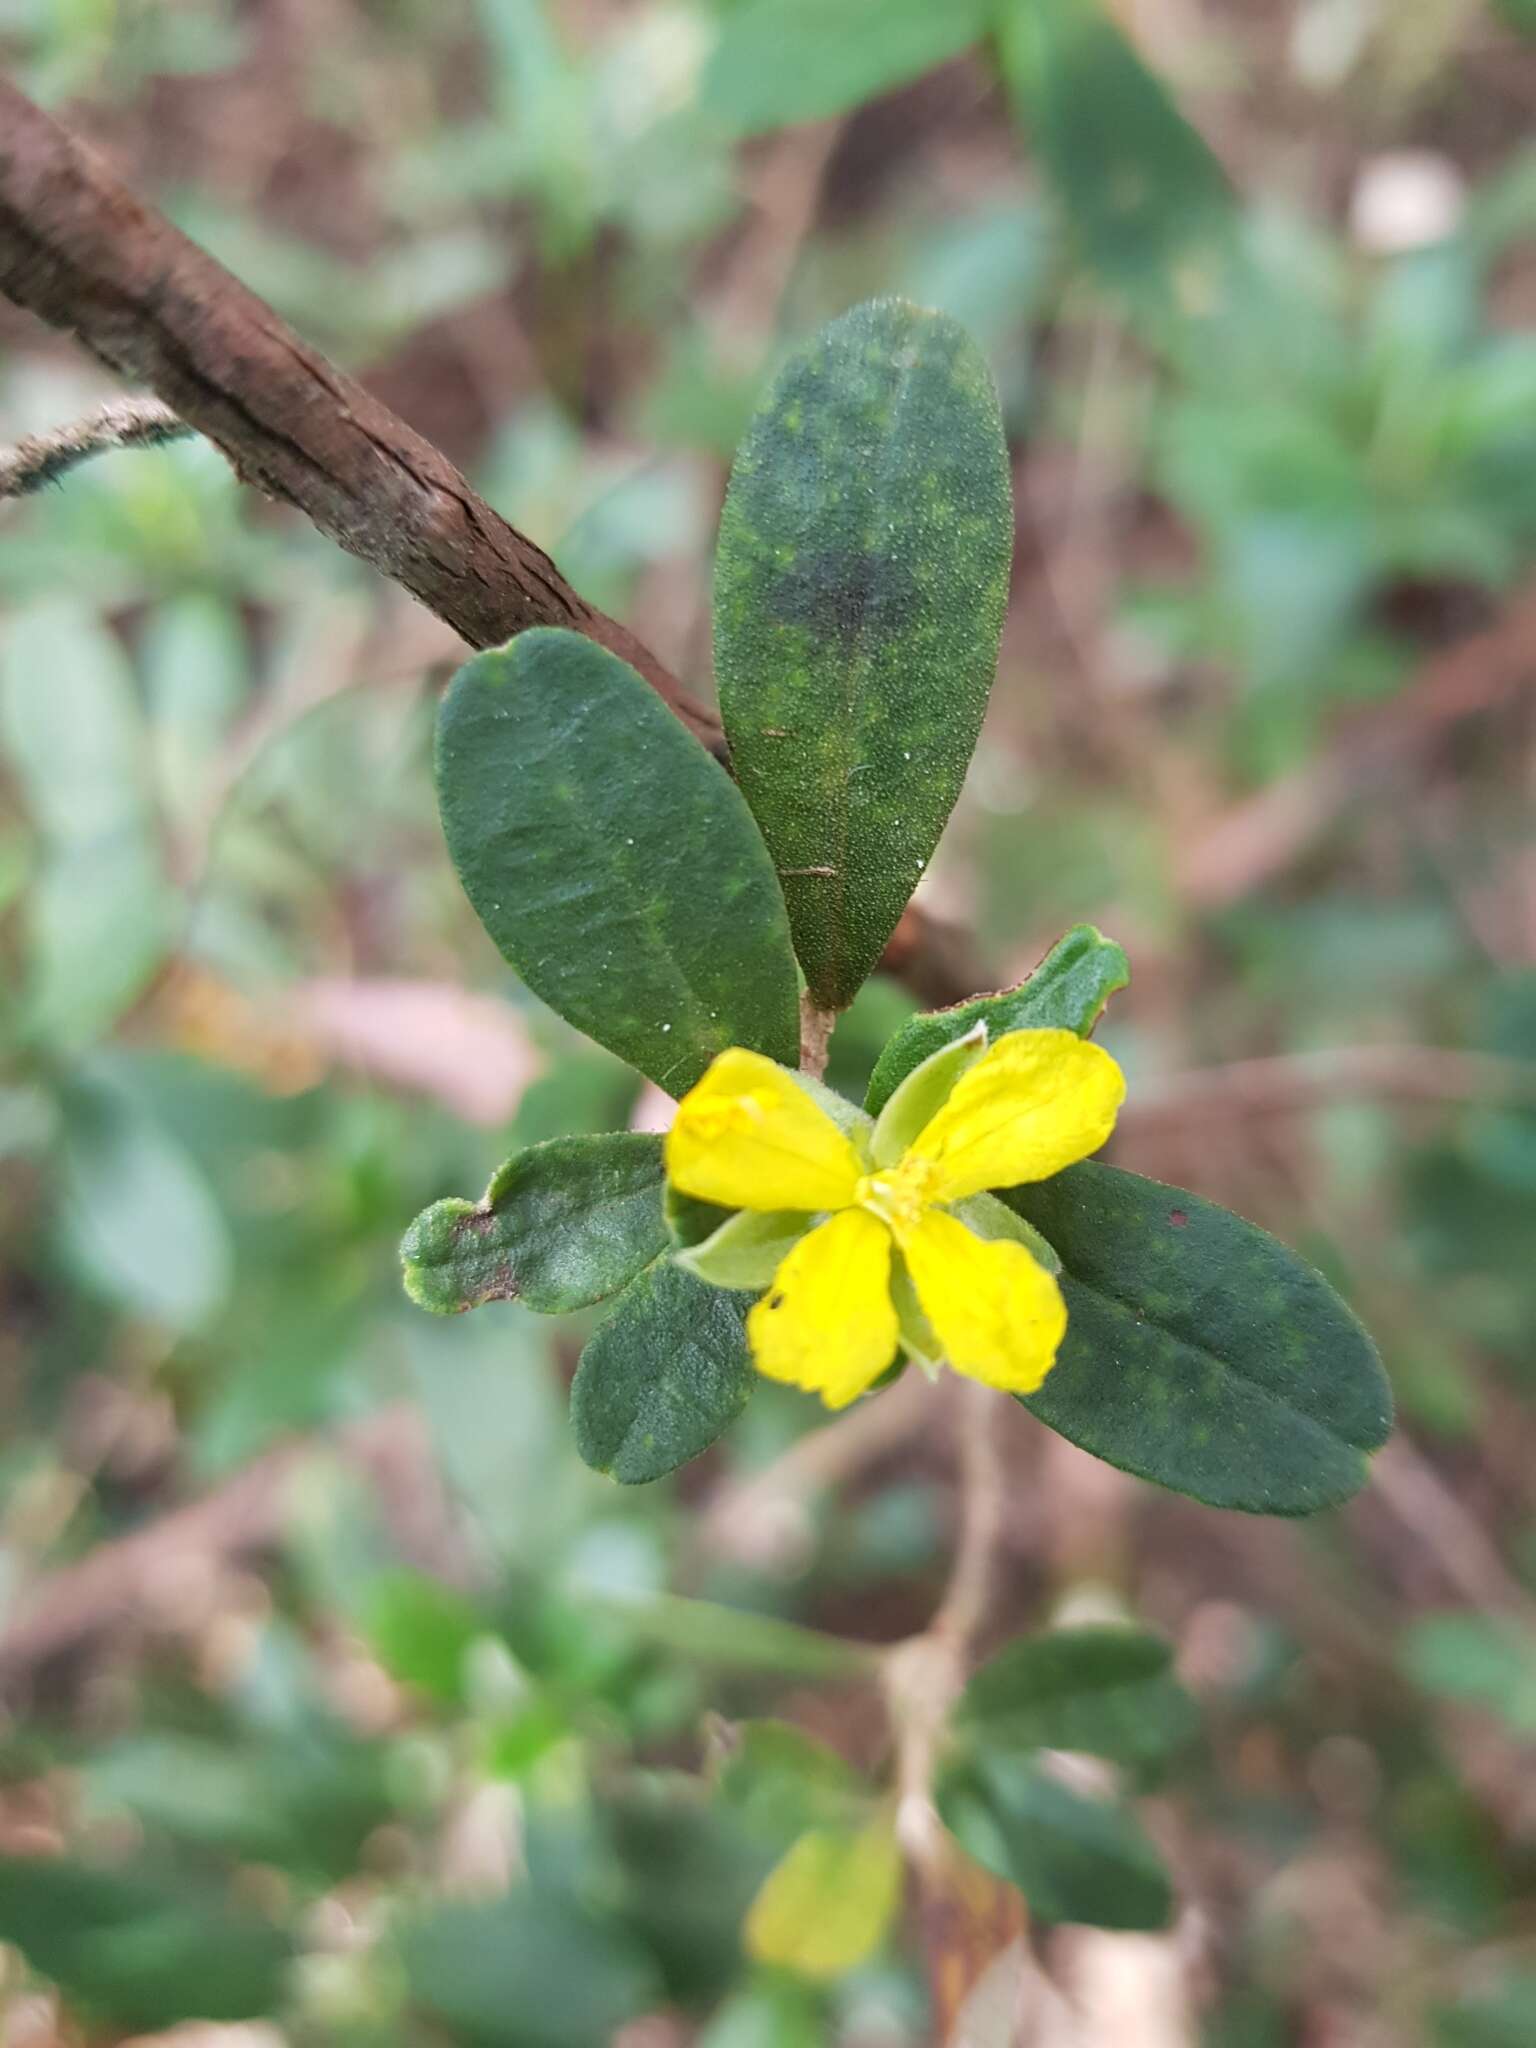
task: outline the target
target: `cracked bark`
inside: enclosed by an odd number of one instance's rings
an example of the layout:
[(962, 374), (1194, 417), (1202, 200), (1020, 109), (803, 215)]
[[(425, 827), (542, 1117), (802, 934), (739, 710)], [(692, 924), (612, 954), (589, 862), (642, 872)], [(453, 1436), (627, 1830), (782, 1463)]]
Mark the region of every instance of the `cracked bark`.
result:
[(494, 646), (533, 625), (561, 625), (584, 633), (630, 661), (696, 735), (718, 752), (723, 747), (718, 722), (624, 626), (587, 604), (539, 548), (483, 502), (449, 460), (352, 379), (331, 365), (215, 260), (125, 187), (101, 158), (0, 78), (0, 290), (53, 326), (71, 333), (112, 370), (149, 388), (222, 450), (244, 482), (301, 510), (327, 536), (408, 590), (476, 647)]

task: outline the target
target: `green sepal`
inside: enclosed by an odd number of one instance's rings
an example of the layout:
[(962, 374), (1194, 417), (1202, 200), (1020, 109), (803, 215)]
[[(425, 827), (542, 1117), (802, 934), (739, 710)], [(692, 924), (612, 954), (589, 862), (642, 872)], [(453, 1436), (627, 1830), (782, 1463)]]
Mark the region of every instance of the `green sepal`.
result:
[(442, 703), (437, 725), (436, 772), (444, 833), (466, 894), (496, 945), (536, 994), (567, 1020), (676, 1096), (693, 1085), (717, 1053), (735, 1044), (793, 1064), (800, 1044), (797, 984), (783, 897), (761, 837), (738, 787), (628, 664), (580, 634), (541, 627), (476, 657), (459, 670)]
[(1134, 1767), (1153, 1763), (1187, 1742), (1198, 1721), (1193, 1703), (1172, 1674), (1172, 1650), (1166, 1640), (1130, 1625), (1098, 1625), (1058, 1628), (1013, 1642), (973, 1673), (956, 1708), (952, 1726), (964, 1742), (996, 1752), (1044, 1748), (1086, 1752)]
[(880, 1111), (871, 1140), (871, 1157), (877, 1168), (896, 1164), (946, 1101), (958, 1081), (983, 1055), (989, 1042), (986, 1024), (979, 1021), (970, 1031), (936, 1051), (907, 1074)]
[(1302, 1516), (1339, 1504), (1358, 1490), (1367, 1476), (1368, 1456), (1385, 1442), (1392, 1424), (1392, 1395), (1370, 1337), (1324, 1278), (1275, 1238), (1201, 1197), (1101, 1164), (1085, 1161), (1048, 1181), (1008, 1191), (1005, 1199), (1045, 1235), (1061, 1255), (1069, 1325), (1057, 1362), (1041, 1389), (1023, 1400), (1030, 1411), (1081, 1448), (1141, 1477), (1215, 1506), (1263, 1514)]
[[(892, 1302), (897, 1314), (900, 1346), (906, 1360), (916, 1365), (931, 1378), (935, 1377), (943, 1361), (943, 1348), (921, 1305), (905, 1259), (899, 1250), (892, 1250), (890, 1289)], [(873, 1384), (878, 1387), (885, 1380), (883, 1376)]]
[(1022, 1216), (998, 1196), (984, 1192), (949, 1205), (949, 1212), (981, 1239), (991, 1241), (1000, 1240), (1021, 1243), (1048, 1272), (1058, 1276), (1062, 1270), (1062, 1261), (1054, 1247)]
[(686, 1248), (702, 1244), (738, 1211), (687, 1195), (667, 1181), (663, 1196), (663, 1211), (670, 1239), (675, 1246)]
[(517, 1301), (544, 1314), (564, 1313), (608, 1298), (656, 1258), (669, 1242), (663, 1208), (661, 1140), (653, 1135), (622, 1132), (560, 1138), (530, 1146), (501, 1165), (479, 1204), (455, 1197), (433, 1204), (414, 1219), (400, 1247), (405, 1289), (418, 1306), (440, 1315), (458, 1314), (491, 1301)]
[(710, 1287), (663, 1256), (631, 1283), (583, 1350), (571, 1391), (571, 1418), (578, 1452), (587, 1464), (626, 1485), (658, 1479), (707, 1449), (744, 1408), (756, 1380), (744, 1329), (751, 1296)]
[(1033, 1028), (1064, 1028), (1085, 1037), (1091, 1033), (1111, 995), (1127, 986), (1131, 975), (1124, 950), (1089, 924), (1075, 926), (1058, 941), (1026, 981), (1006, 991), (984, 995), (952, 1007), (911, 1017), (888, 1041), (877, 1062), (867, 1090), (865, 1109), (878, 1117), (902, 1082), (933, 1055), (983, 1023), (992, 1042), (1011, 1032)]
[(845, 1008), (880, 956), (959, 796), (995, 674), (1013, 540), (1010, 474), (996, 391), (979, 349), (953, 318), (893, 299), (855, 307), (790, 358), (756, 416), (737, 456), (722, 517), (715, 575), (715, 658), (722, 714), (740, 786), (766, 838), (785, 893), (795, 947), (813, 997), (823, 1008)]
[(1126, 1808), (1070, 1790), (1039, 1763), (992, 1752), (956, 1757), (939, 1778), (936, 1803), (947, 1826), (972, 1858), (1021, 1890), (1036, 1917), (1046, 1923), (1080, 1923), (1121, 1931), (1155, 1931), (1168, 1925), (1174, 1907), (1171, 1886), (1159, 1856), (1137, 1820)]
[(731, 1215), (702, 1243), (674, 1252), (674, 1262), (712, 1287), (757, 1293), (769, 1286), (786, 1256), (815, 1223), (814, 1214), (793, 1211), (761, 1212), (743, 1210)]
[(791, 1076), (796, 1083), (846, 1136), (851, 1137), (862, 1156), (868, 1158), (873, 1126), (869, 1115), (818, 1078), (797, 1070), (791, 1070)]

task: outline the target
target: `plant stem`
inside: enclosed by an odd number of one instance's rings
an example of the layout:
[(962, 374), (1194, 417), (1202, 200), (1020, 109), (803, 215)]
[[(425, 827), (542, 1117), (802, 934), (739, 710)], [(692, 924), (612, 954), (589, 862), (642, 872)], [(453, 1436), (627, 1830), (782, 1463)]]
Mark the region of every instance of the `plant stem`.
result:
[(885, 1683), (897, 1750), (898, 1831), (911, 1862), (925, 1880), (937, 1877), (946, 1859), (946, 1841), (933, 1799), (934, 1768), (947, 1719), (962, 1688), (971, 1643), (986, 1614), (1003, 1506), (1003, 1470), (996, 1429), (995, 1394), (980, 1384), (954, 1381), (957, 1403), (960, 1498), (960, 1532), (949, 1582), (926, 1631), (890, 1652)]
[(802, 995), (800, 1007), (801, 1071), (819, 1081), (824, 1075), (828, 1060), (830, 1039), (836, 1020), (836, 1012), (819, 1007), (808, 992)]
[(886, 1700), (895, 1744), (896, 1834), (917, 1881), (935, 2018), (944, 2038), (969, 1986), (967, 1927), (993, 1902), (994, 1886), (958, 1850), (944, 1828), (934, 1798), (934, 1781), (949, 1719), (964, 1683), (973, 1640), (986, 1618), (1004, 1509), (1004, 1471), (997, 1427), (996, 1394), (984, 1386), (951, 1376), (959, 1458), (960, 1528), (948, 1584), (926, 1630), (888, 1653), (884, 1673)]

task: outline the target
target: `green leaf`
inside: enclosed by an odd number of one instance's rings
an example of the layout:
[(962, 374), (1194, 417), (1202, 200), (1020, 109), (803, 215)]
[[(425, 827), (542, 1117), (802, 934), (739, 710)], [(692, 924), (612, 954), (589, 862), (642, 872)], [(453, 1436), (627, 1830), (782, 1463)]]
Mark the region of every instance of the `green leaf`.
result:
[(974, 1673), (955, 1712), (956, 1729), (990, 1751), (1048, 1748), (1089, 1752), (1124, 1764), (1139, 1764), (1159, 1758), (1186, 1740), (1196, 1723), (1192, 1702), (1171, 1674), (1171, 1649), (1163, 1639), (1130, 1627), (1108, 1625), (1060, 1629), (1013, 1643)]
[(417, 1217), (400, 1245), (405, 1288), (415, 1303), (435, 1314), (458, 1314), (487, 1302), (516, 1300), (543, 1314), (563, 1313), (603, 1300), (621, 1289), (666, 1249), (668, 1235), (662, 1207), (661, 1139), (649, 1134), (607, 1133), (550, 1140), (517, 1153), (499, 1169), (478, 1205), (455, 1197), (434, 1204)]
[(743, 1962), (741, 1938), (742, 1920), (772, 1861), (772, 1851), (749, 1832), (732, 1809), (702, 1797), (699, 1781), (666, 1772), (647, 1776), (631, 1775), (628, 1784), (605, 1802), (605, 1816), (622, 1871), (613, 1907), (657, 1962), (668, 1999), (691, 2009), (711, 2005), (741, 1980)]
[(1423, 1687), (1452, 1701), (1479, 1706), (1497, 1716), (1522, 1739), (1536, 1738), (1536, 1635), (1509, 1617), (1453, 1612), (1427, 1616), (1412, 1625), (1405, 1641), (1403, 1662), (1410, 1675)]
[(200, 806), (206, 804), (211, 767), (250, 688), (250, 662), (246, 626), (234, 602), (200, 592), (173, 598), (157, 608), (145, 625), (142, 660), (156, 778), (162, 803), (183, 828), (197, 826)]
[(1203, 309), (1232, 284), (1229, 272), (1238, 217), (1230, 185), (1209, 146), (1181, 113), (1099, 0), (1032, 0), (1030, 5), (999, 9), (998, 40), (1003, 69), (1016, 108), (1089, 266), (1145, 313), (1166, 321)]
[(1055, 945), (1025, 982), (1004, 992), (980, 996), (951, 1008), (912, 1016), (889, 1040), (876, 1063), (864, 1105), (871, 1114), (879, 1115), (903, 1081), (940, 1050), (962, 1038), (979, 1023), (985, 1023), (991, 1041), (1017, 1030), (1036, 1028), (1067, 1029), (1085, 1037), (1091, 1033), (1110, 996), (1129, 984), (1129, 968), (1123, 949), (1087, 924), (1074, 927)]
[(587, 1464), (627, 1485), (657, 1479), (706, 1450), (743, 1409), (753, 1389), (754, 1373), (744, 1331), (749, 1298), (711, 1287), (663, 1257), (633, 1281), (583, 1351), (571, 1392), (571, 1417), (578, 1451)]
[(728, 1217), (705, 1241), (674, 1253), (675, 1264), (714, 1287), (759, 1293), (770, 1284), (784, 1258), (811, 1226), (814, 1217), (806, 1212), (770, 1212), (738, 1211)]
[(466, 1660), (473, 1644), (487, 1634), (487, 1623), (460, 1592), (424, 1575), (403, 1569), (380, 1574), (369, 1587), (361, 1625), (364, 1635), (386, 1671), (395, 1678), (453, 1706), (463, 1702)]
[(989, 1241), (1000, 1240), (1021, 1243), (1049, 1273), (1060, 1274), (1062, 1262), (1054, 1247), (1014, 1209), (997, 1196), (984, 1192), (949, 1205), (952, 1213), (981, 1239)]
[(836, 1752), (790, 1723), (772, 1720), (748, 1720), (730, 1730), (731, 1747), (719, 1769), (717, 1785), (720, 1796), (760, 1832), (783, 1843), (813, 1827), (850, 1821), (868, 1808), (869, 1796), (859, 1777)]
[(728, 15), (703, 83), (704, 102), (744, 134), (837, 114), (961, 54), (985, 33), (996, 0), (837, 0), (749, 0)]
[(876, 1950), (887, 1931), (899, 1899), (903, 1864), (888, 1813), (857, 1828), (818, 1828), (803, 1834), (769, 1875), (753, 1903), (744, 1928), (748, 1949), (757, 1960), (817, 1980), (833, 1980), (857, 1968)]
[(785, 1977), (765, 1974), (720, 2007), (698, 2040), (698, 2048), (825, 2048), (826, 2036), (820, 1994), (813, 1986)]
[(83, 1761), (83, 1783), (89, 1816), (131, 1814), (152, 1833), (249, 1861), (271, 1864), (326, 1887), (354, 1875), (364, 1839), (395, 1814), (381, 1748), (351, 1738), (327, 1722), (309, 1718), (258, 1741), (167, 1732), (132, 1734)]
[(1024, 1401), (1034, 1414), (1080, 1447), (1123, 1469), (1215, 1506), (1287, 1516), (1309, 1514), (1347, 1500), (1365, 1482), (1368, 1454), (1385, 1443), (1392, 1420), (1391, 1393), (1370, 1337), (1322, 1276), (1264, 1231), (1200, 1197), (1090, 1161), (1039, 1184), (1011, 1190), (1005, 1199), (1048, 1237), (1061, 1256), (1069, 1322), (1059, 1359), (1040, 1391)]
[(537, 628), (460, 669), (440, 707), (436, 773), (445, 838), (466, 893), (493, 940), (534, 991), (565, 1019), (679, 1096), (726, 1046), (742, 1045), (792, 1066), (799, 1056), (798, 996), (781, 891), (744, 799), (724, 772), (626, 663), (578, 634)]
[(133, 2031), (158, 2030), (189, 2019), (233, 2021), (266, 2015), (277, 2006), (292, 1947), (283, 1932), (254, 1913), (223, 1903), (205, 1879), (183, 1887), (137, 1864), (133, 1869), (99, 1869), (51, 1857), (0, 1858), (0, 1939), (18, 1946), (32, 1966), (90, 2009)]
[(148, 743), (129, 665), (117, 640), (92, 615), (68, 605), (46, 604), (21, 613), (6, 635), (0, 674), (0, 737), (42, 841), (38, 878), (26, 906), (29, 981), (26, 1004), (28, 1029), (55, 1048), (85, 1044), (105, 1030), (138, 997), (157, 968), (173, 935), (175, 907), (152, 809)]
[(622, 2023), (647, 2009), (658, 1993), (654, 1970), (642, 1950), (621, 1930), (596, 1923), (570, 1902), (531, 1892), (526, 1886), (492, 1902), (445, 1906), (403, 1930), (398, 1945), (413, 2001), (479, 2048), (584, 2048), (609, 2039)]
[(953, 1764), (940, 1778), (937, 1805), (946, 1824), (973, 1859), (1020, 1889), (1035, 1914), (1044, 1922), (1075, 1922), (1124, 1931), (1160, 1929), (1168, 1924), (1173, 1906), (1170, 1884), (1156, 1851), (1133, 1816), (1123, 1808), (1073, 1792), (1036, 1764), (989, 1754)]
[(69, 603), (51, 602), (20, 612), (6, 632), (0, 678), (0, 735), (39, 830), (55, 845), (81, 845), (141, 831), (151, 818), (149, 744), (130, 669), (118, 640), (90, 613)]
[(637, 1598), (588, 1599), (582, 1604), (620, 1623), (635, 1638), (712, 1667), (816, 1679), (868, 1675), (879, 1654), (867, 1646), (746, 1609), (671, 1595), (649, 1595)]
[(1536, 2035), (1536, 1970), (1508, 1970), (1490, 1984), (1480, 1982), (1466, 1990), (1455, 2005), (1432, 2008), (1434, 2048), (1527, 2048)]
[(930, 856), (961, 788), (991, 689), (1007, 592), (1013, 530), (1009, 470), (995, 390), (980, 352), (954, 320), (892, 299), (856, 307), (797, 353), (780, 373), (737, 456), (722, 520), (715, 578), (715, 653), (721, 705), (735, 770), (780, 871), (798, 955), (816, 1001), (843, 1008), (878, 959)]
[(177, 1330), (206, 1325), (226, 1300), (234, 1277), (234, 1252), (226, 1218), (200, 1167), (175, 1137), (126, 1101), (104, 1093), (70, 1097), (58, 1224), (64, 1257), (83, 1282), (133, 1313)]
[(732, 1217), (740, 1212), (687, 1195), (668, 1181), (663, 1192), (663, 1208), (670, 1238), (675, 1245), (687, 1249), (701, 1245)]

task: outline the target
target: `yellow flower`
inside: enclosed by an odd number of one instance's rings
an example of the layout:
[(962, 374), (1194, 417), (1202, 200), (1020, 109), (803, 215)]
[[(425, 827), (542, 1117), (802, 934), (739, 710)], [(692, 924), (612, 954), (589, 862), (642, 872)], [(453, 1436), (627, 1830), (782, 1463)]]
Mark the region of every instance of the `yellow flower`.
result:
[(741, 1212), (683, 1262), (722, 1285), (764, 1284), (753, 1260), (773, 1258), (772, 1278), (746, 1325), (755, 1364), (764, 1375), (819, 1393), (830, 1408), (844, 1407), (869, 1388), (901, 1350), (927, 1366), (940, 1362), (1013, 1394), (1036, 1390), (1053, 1363), (1066, 1328), (1066, 1308), (1056, 1279), (1031, 1246), (1027, 1225), (982, 1192), (1047, 1178), (1096, 1150), (1108, 1137), (1125, 1090), (1120, 1069), (1104, 1051), (1063, 1029), (1025, 1030), (991, 1044), (980, 1026), (909, 1074), (873, 1124), (821, 1089), (753, 1052), (735, 1047), (721, 1054), (681, 1103), (665, 1146), (668, 1178), (684, 1194)]

